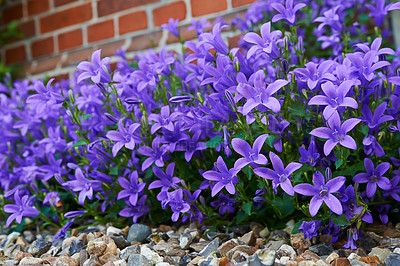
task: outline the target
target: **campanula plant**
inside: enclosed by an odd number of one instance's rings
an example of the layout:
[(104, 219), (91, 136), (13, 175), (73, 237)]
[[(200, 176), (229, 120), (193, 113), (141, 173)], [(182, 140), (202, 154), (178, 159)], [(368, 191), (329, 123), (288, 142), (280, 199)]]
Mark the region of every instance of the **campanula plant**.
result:
[[(356, 248), (365, 224), (380, 221), (384, 223), (396, 218), (395, 211), (400, 205), (400, 48), (390, 47), (387, 16), (392, 10), (400, 9), (400, 3), (386, 1), (352, 0), (334, 1), (300, 0), (272, 1), (261, 0), (254, 3), (243, 17), (236, 17), (230, 26), (220, 18), (212, 25), (205, 20), (193, 21), (188, 30), (196, 30), (197, 40), (184, 41), (179, 29), (181, 22), (172, 19), (162, 27), (179, 38), (183, 52), (172, 52), (163, 47), (159, 52), (151, 49), (128, 60), (123, 50), (115, 52), (120, 59), (112, 72), (109, 57), (102, 57), (101, 50), (94, 51), (90, 61), (79, 63), (73, 79), (58, 82), (41, 80), (19, 81), (0, 87), (0, 165), (1, 215), (7, 229), (18, 230), (31, 221), (60, 228), (53, 240), (64, 237), (70, 228), (112, 223), (117, 226), (141, 222), (157, 223), (196, 221), (218, 227), (255, 221), (263, 223), (271, 229), (283, 228), (290, 219), (295, 219), (294, 232), (303, 232), (308, 239), (321, 234), (329, 234), (334, 242), (341, 238), (347, 239), (346, 248)], [(237, 46), (226, 41), (228, 30), (243, 35)]]

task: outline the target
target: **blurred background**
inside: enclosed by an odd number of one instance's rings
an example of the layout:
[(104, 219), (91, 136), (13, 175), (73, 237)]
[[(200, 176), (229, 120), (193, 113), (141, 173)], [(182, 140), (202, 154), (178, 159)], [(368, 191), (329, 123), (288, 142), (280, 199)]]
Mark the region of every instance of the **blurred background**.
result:
[(159, 49), (166, 45), (173, 47), (177, 45), (178, 39), (160, 28), (161, 24), (166, 23), (170, 17), (179, 19), (179, 29), (184, 40), (196, 39), (196, 31), (186, 31), (192, 20), (205, 18), (211, 22), (220, 16), (228, 23), (237, 15), (243, 13), (254, 0), (0, 0), (0, 78), (6, 71), (12, 71), (14, 76), (31, 78), (54, 77), (58, 80), (69, 78), (78, 63), (83, 60), (88, 60), (94, 50), (102, 48), (102, 56), (112, 56), (120, 47), (128, 52), (127, 56), (132, 56), (136, 53), (151, 48)]

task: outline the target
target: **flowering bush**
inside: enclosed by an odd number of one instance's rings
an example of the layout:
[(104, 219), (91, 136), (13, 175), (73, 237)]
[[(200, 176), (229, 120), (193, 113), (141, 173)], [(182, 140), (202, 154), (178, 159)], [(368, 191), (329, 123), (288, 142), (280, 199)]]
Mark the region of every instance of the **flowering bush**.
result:
[[(386, 4), (384, 0), (367, 2), (362, 0), (297, 1), (257, 1), (247, 12), (244, 19), (239, 17), (233, 20), (233, 26), (245, 32), (238, 48), (228, 46), (222, 35), (229, 26), (219, 19), (210, 32), (206, 31), (207, 21), (194, 21), (192, 29), (198, 33), (198, 42), (184, 42), (184, 54), (153, 50), (137, 55), (132, 62), (127, 61), (123, 51), (116, 51), (120, 58), (115, 71), (111, 72), (109, 58), (101, 58), (101, 50), (94, 52), (90, 62), (80, 62), (74, 79), (56, 83), (39, 81), (18, 81), (0, 87), (1, 118), (0, 166), (1, 204), (8, 228), (14, 221), (22, 226), (28, 222), (22, 217), (35, 217), (46, 225), (62, 227), (56, 237), (63, 237), (70, 226), (78, 220), (87, 221), (83, 226), (110, 222), (122, 226), (128, 220), (157, 223), (195, 221), (211, 223), (216, 226), (243, 223), (249, 220), (263, 222), (271, 228), (283, 227), (289, 218), (298, 221), (293, 230), (303, 232), (310, 238), (320, 232), (332, 235), (332, 242), (347, 234), (348, 240), (346, 247), (354, 248), (364, 223), (372, 223), (376, 218), (387, 224), (389, 215), (397, 210), (400, 190), (400, 116), (400, 51), (385, 47), (390, 36), (384, 20), (390, 10), (400, 9), (400, 3)], [(177, 21), (171, 20), (163, 27), (179, 37)]]

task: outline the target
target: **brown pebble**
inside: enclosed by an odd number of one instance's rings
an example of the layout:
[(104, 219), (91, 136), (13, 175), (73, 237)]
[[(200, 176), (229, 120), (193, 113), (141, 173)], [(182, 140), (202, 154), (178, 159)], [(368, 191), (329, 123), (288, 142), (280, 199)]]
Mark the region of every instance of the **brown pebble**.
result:
[(239, 242), (242, 244), (251, 246), (255, 246), (256, 242), (256, 236), (254, 232), (252, 231), (249, 232), (245, 234), (241, 237), (239, 238)]
[(383, 237), (398, 238), (400, 238), (400, 230), (393, 228), (388, 228), (384, 231), (383, 236)]
[(172, 229), (171, 226), (167, 225), (160, 225), (159, 227), (160, 231), (165, 233), (171, 230)]
[(227, 253), (232, 249), (238, 245), (232, 240), (230, 240), (226, 242), (221, 245), (218, 249), (218, 250), (223, 257), (227, 257)]
[(372, 266), (374, 266), (381, 263), (378, 257), (376, 256), (369, 256), (365, 257), (362, 257), (358, 260), (360, 261), (368, 264)]
[(124, 227), (121, 231), (121, 232), (124, 236), (128, 236), (129, 231), (130, 227), (128, 226)]
[(14, 259), (17, 261), (21, 261), (23, 258), (28, 257), (33, 257), (32, 254), (23, 252), (24, 251), (20, 251), (18, 252), (17, 252)]
[(338, 258), (334, 260), (332, 265), (335, 266), (349, 266), (351, 265), (350, 261), (346, 258)]
[(74, 228), (73, 230), (72, 228), (71, 235), (72, 236), (76, 236), (74, 237), (78, 236), (79, 231), (78, 230)]
[(231, 262), (227, 259), (229, 258), (224, 257), (223, 256), (220, 260), (219, 266), (227, 266), (228, 262), (229, 263)]

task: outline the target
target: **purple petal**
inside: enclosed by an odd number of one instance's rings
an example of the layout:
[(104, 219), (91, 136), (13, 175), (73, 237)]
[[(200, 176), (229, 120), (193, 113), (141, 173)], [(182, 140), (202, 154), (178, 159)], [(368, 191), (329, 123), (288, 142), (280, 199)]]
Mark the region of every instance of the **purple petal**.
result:
[(311, 199), (309, 207), (310, 214), (313, 218), (316, 215), (321, 206), (323, 202), (323, 199), (322, 199), (317, 196), (315, 196)]
[(280, 183), (281, 187), (288, 195), (293, 196), (294, 196), (295, 191), (294, 190), (292, 185), (290, 179), (286, 179), (284, 182)]
[(328, 188), (330, 193), (337, 192), (344, 184), (346, 180), (346, 178), (342, 176), (329, 180), (326, 184), (327, 189)]
[(253, 147), (254, 150), (258, 151), (259, 154), (260, 152), (262, 147), (265, 142), (266, 138), (267, 140), (268, 134), (262, 134), (264, 135), (260, 135), (254, 142)]
[(367, 197), (371, 198), (375, 193), (376, 192), (377, 186), (376, 182), (368, 182), (367, 185), (366, 191)]
[(282, 161), (279, 156), (272, 152), (270, 152), (269, 155), (270, 159), (274, 169), (277, 173), (284, 173), (284, 166)]
[(369, 175), (366, 173), (360, 173), (358, 174), (353, 177), (353, 181), (357, 183), (364, 183), (369, 182), (369, 178), (368, 180)]
[(234, 150), (238, 153), (243, 156), (245, 156), (251, 151), (251, 147), (250, 146), (247, 142), (242, 139), (238, 138), (234, 138), (231, 143)]
[(324, 201), (331, 210), (335, 213), (341, 216), (343, 211), (341, 203), (336, 197), (331, 194), (327, 194), (329, 195), (323, 199)]
[(266, 168), (261, 167), (254, 169), (254, 173), (259, 176), (263, 178), (270, 179), (268, 180), (273, 180), (277, 177), (276, 172), (272, 170), (267, 168)]
[(379, 164), (376, 168), (376, 173), (380, 176), (381, 176), (388, 171), (390, 167), (390, 163), (386, 162)]
[(315, 136), (318, 137), (325, 139), (329, 139), (330, 138), (330, 134), (332, 130), (326, 127), (319, 127), (321, 128), (317, 128), (311, 131), (310, 134)]
[(330, 154), (333, 149), (337, 144), (338, 143), (331, 139), (329, 139), (325, 142), (324, 147), (324, 153), (327, 157)]
[(341, 145), (350, 149), (356, 150), (357, 148), (357, 146), (355, 140), (351, 137), (347, 135), (346, 135), (343, 141), (340, 141), (340, 145)]
[(295, 186), (294, 189), (295, 192), (302, 195), (309, 196), (314, 196), (318, 194), (318, 189), (310, 184), (304, 183), (305, 184), (300, 184)]
[(352, 118), (350, 119), (349, 119), (344, 122), (343, 121), (342, 127), (341, 127), (345, 134), (349, 132), (351, 130), (360, 122), (362, 121), (360, 119)]

